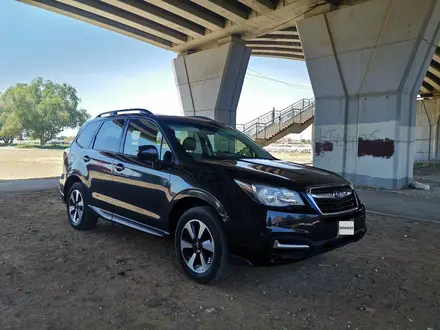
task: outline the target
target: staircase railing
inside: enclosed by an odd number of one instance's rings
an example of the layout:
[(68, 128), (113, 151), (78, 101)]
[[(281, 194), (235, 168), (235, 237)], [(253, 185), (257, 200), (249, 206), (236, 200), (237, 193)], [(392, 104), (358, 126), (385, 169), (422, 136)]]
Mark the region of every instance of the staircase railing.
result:
[(295, 123), (303, 124), (309, 120), (314, 116), (315, 101), (312, 97), (311, 99), (303, 99), (281, 110), (272, 110), (249, 122), (243, 125), (237, 125), (237, 129), (254, 139), (268, 139)]

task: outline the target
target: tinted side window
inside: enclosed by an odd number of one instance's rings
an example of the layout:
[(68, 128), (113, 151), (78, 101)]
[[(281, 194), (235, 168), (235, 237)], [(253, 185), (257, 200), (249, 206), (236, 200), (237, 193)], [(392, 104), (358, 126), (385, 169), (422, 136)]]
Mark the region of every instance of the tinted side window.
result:
[(148, 145), (155, 145), (159, 153), (160, 151), (161, 135), (157, 127), (152, 123), (146, 120), (140, 119), (133, 119), (128, 126), (127, 133), (125, 140), (124, 147), (124, 153), (126, 154), (135, 156), (137, 154), (139, 146)]
[(119, 119), (115, 120), (108, 120), (104, 122), (99, 131), (97, 135), (95, 140), (94, 149), (99, 150), (113, 152), (118, 152), (119, 150), (120, 143), (125, 120), (123, 119)]
[(99, 126), (101, 123), (101, 121), (96, 121), (86, 125), (81, 131), (76, 141), (82, 148), (89, 148), (93, 137), (96, 130)]

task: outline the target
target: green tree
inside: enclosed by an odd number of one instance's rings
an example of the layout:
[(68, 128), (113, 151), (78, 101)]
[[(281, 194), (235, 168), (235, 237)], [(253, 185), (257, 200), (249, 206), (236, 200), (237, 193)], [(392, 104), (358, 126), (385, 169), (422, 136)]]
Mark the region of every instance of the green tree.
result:
[(5, 144), (9, 144), (13, 142), (14, 138), (19, 135), (22, 130), (22, 125), (20, 119), (15, 112), (9, 114), (5, 113), (0, 115), (0, 138)]
[(9, 144), (13, 142), (15, 136), (16, 136), (22, 131), (22, 127), (21, 122), (18, 117), (15, 113), (11, 113), (8, 108), (7, 108), (3, 99), (3, 96), (0, 92), (0, 140), (4, 142), (5, 144)]
[(81, 126), (89, 117), (88, 113), (83, 109), (79, 109), (78, 106), (80, 101), (76, 89), (67, 84), (61, 84), (55, 83), (49, 80), (44, 81), (42, 78), (37, 78), (29, 84), (18, 84), (8, 89), (3, 96), (4, 107), (8, 113), (14, 114), (31, 137), (39, 139), (41, 145), (54, 138), (66, 128), (75, 128)]

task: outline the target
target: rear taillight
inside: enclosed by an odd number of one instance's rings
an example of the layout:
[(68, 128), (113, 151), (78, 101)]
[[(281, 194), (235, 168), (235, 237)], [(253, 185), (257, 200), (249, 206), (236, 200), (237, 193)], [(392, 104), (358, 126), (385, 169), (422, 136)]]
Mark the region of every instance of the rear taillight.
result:
[(62, 173), (66, 173), (65, 172), (67, 168), (68, 158), (68, 156), (70, 152), (70, 148), (68, 148), (63, 151), (62, 166)]
[(70, 153), (70, 148), (66, 148), (63, 152), (63, 160), (67, 158), (69, 153)]

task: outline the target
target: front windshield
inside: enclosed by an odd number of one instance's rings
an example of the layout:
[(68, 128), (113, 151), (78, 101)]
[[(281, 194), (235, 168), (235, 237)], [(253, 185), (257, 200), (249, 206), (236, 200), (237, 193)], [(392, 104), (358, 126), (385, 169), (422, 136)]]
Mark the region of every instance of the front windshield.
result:
[(229, 127), (222, 126), (216, 123), (203, 122), (190, 122), (164, 121), (164, 124), (171, 130), (171, 134), (174, 134), (180, 145), (185, 151), (189, 155), (194, 158), (212, 159), (221, 160), (249, 158), (270, 159), (274, 159), (271, 155), (252, 141), (246, 136), (239, 132)]

